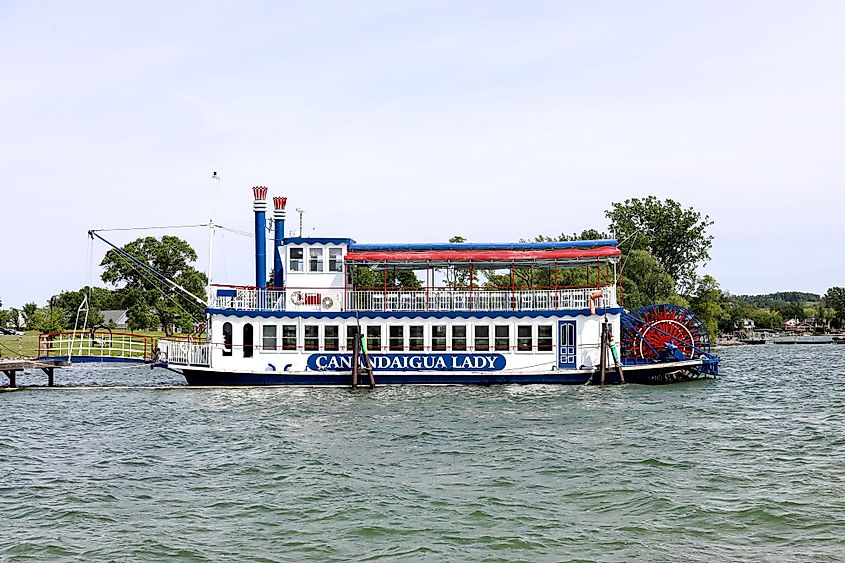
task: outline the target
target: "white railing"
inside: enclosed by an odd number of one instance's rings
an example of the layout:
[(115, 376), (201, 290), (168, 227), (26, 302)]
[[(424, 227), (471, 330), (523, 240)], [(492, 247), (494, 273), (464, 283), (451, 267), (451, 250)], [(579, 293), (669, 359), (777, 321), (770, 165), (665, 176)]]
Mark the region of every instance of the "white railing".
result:
[(212, 308), (223, 309), (250, 310), (284, 310), (285, 306), (285, 290), (268, 290), (270, 289), (259, 290), (255, 288), (230, 288), (236, 294), (233, 296), (219, 296), (214, 288), (212, 288), (212, 294), (209, 298), (208, 306)]
[(91, 357), (104, 359), (113, 358), (121, 358), (142, 360), (151, 358), (153, 353), (153, 340), (150, 336), (128, 333), (101, 331), (92, 333), (88, 331), (65, 332), (39, 335), (38, 356), (45, 357), (65, 356), (74, 357)]
[[(390, 292), (376, 291), (348, 291), (346, 300), (347, 310), (368, 311), (518, 311), (572, 309), (588, 309), (590, 295), (598, 290), (594, 288), (568, 288), (564, 289), (503, 290), (462, 290), (440, 289)], [(615, 286), (601, 288), (602, 297), (594, 302), (596, 308), (617, 307)]]
[(193, 366), (210, 366), (210, 357), (211, 345), (208, 343), (193, 343), (188, 341), (176, 340), (160, 339), (158, 345), (161, 351), (161, 360), (169, 364)]
[[(345, 292), (343, 310), (350, 311), (514, 311), (580, 309), (589, 308), (590, 295), (599, 290), (594, 287), (573, 288), (513, 290), (505, 289), (460, 289), (434, 288), (409, 291), (367, 291), (351, 290)], [(214, 293), (210, 298), (209, 307), (219, 309), (286, 311), (285, 290), (258, 290), (254, 288), (237, 288), (231, 290), (235, 295), (221, 297)], [(601, 288), (602, 297), (593, 303), (597, 308), (618, 307), (615, 285)], [(319, 302), (315, 310), (320, 310)]]

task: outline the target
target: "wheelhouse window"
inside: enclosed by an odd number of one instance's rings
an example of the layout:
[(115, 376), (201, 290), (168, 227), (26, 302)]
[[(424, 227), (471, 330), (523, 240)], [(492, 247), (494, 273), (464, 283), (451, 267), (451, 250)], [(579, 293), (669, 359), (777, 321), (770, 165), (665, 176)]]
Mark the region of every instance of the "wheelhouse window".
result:
[(434, 351), (445, 351), (446, 349), (447, 329), (446, 325), (438, 325), (432, 327), (432, 344), (431, 349)]
[(505, 325), (499, 325), (495, 327), (495, 351), (509, 351), (510, 345), (509, 326)]
[(324, 349), (327, 351), (339, 351), (339, 326), (335, 325), (328, 325), (324, 327)]
[(262, 350), (277, 350), (277, 325), (262, 325)]
[(304, 350), (309, 351), (314, 351), (319, 350), (319, 325), (304, 325)]
[(358, 334), (358, 327), (355, 325), (346, 325), (346, 350), (350, 352), (354, 351), (355, 341)]
[(282, 325), (282, 350), (287, 351), (295, 351), (297, 348), (297, 325)]
[(381, 326), (368, 326), (366, 330), (367, 343), (367, 347), (368, 351), (377, 351), (381, 350), (382, 328)]
[(490, 351), (490, 327), (485, 325), (486, 326), (474, 326), (474, 347), (475, 351)]
[(233, 350), (232, 351), (233, 343), (232, 322), (225, 322), (223, 325), (223, 356), (232, 356)]
[(532, 351), (532, 326), (528, 325), (522, 325), (517, 327), (517, 351)]
[(541, 325), (537, 327), (538, 329), (538, 351), (553, 351), (553, 327), (550, 325)]
[(328, 253), (328, 260), (329, 272), (342, 272), (343, 267), (342, 254), (342, 248), (329, 248)]
[(243, 328), (243, 357), (253, 357), (253, 327), (251, 323), (246, 323)]
[(456, 325), (452, 327), (452, 341), (451, 343), (453, 351), (466, 351), (467, 347), (467, 329), (466, 325)]
[(289, 250), (289, 272), (304, 272), (304, 249), (300, 247), (291, 247)]
[(420, 351), (424, 350), (424, 326), (409, 326), (409, 349), (412, 351)]
[(318, 247), (309, 248), (308, 271), (311, 272), (324, 272), (323, 255), (323, 249)]
[(389, 351), (404, 351), (404, 326), (389, 326)]

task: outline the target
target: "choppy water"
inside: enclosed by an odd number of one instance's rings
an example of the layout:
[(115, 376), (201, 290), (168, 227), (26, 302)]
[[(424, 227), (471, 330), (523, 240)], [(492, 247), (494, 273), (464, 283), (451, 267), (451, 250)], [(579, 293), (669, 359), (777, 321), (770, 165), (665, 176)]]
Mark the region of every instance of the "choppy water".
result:
[[(355, 392), (338, 389), (27, 390), (0, 394), (0, 560), (286, 560), (358, 560), (381, 557), (410, 560), (758, 560), (833, 561), (845, 556), (845, 346), (823, 345), (782, 347), (769, 345), (721, 350), (724, 374), (719, 380), (660, 387), (404, 387)], [(59, 384), (180, 384), (179, 377), (157, 369), (72, 367), (57, 372)], [(44, 377), (35, 373), (20, 383), (43, 383)]]

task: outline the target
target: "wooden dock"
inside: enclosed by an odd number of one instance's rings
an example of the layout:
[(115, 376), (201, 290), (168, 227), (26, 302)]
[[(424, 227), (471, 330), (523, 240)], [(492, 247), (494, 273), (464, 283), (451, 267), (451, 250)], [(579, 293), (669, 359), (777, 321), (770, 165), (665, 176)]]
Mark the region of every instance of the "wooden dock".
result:
[(34, 369), (40, 369), (47, 375), (48, 381), (48, 386), (54, 386), (54, 370), (59, 367), (70, 365), (69, 362), (64, 361), (40, 360), (24, 360), (17, 359), (13, 360), (0, 360), (0, 370), (9, 378), (9, 387), (13, 388), (17, 387), (16, 377), (18, 372)]

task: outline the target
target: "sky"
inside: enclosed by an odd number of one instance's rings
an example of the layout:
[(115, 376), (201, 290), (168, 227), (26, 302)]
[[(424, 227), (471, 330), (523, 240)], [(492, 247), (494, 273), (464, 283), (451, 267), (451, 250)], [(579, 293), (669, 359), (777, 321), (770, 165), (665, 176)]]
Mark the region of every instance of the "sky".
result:
[[(4, 307), (47, 302), (50, 296), (97, 279), (105, 245), (97, 242), (89, 252), (88, 229), (214, 223), (237, 230), (252, 231), (252, 185), (268, 185), (271, 195), (288, 195), (289, 228), (296, 227), (294, 208), (304, 208), (305, 235), (350, 237), (361, 242), (445, 241), (458, 234), (472, 241), (505, 241), (608, 227), (604, 212), (614, 202), (655, 194), (692, 207), (713, 219), (711, 261), (700, 271), (715, 276), (725, 290), (738, 294), (791, 290), (822, 292), (845, 281), (843, 136), (845, 129), (845, 3), (839, 1), (535, 2), (456, 1), (256, 2), (76, 2), (3, 0), (0, 4), (0, 295)], [(219, 283), (252, 283), (252, 239), (219, 229), (213, 240), (212, 277)], [(201, 228), (176, 231), (117, 231), (103, 234), (118, 245), (142, 235), (177, 234), (195, 245), (200, 270), (208, 267), (208, 233)]]

